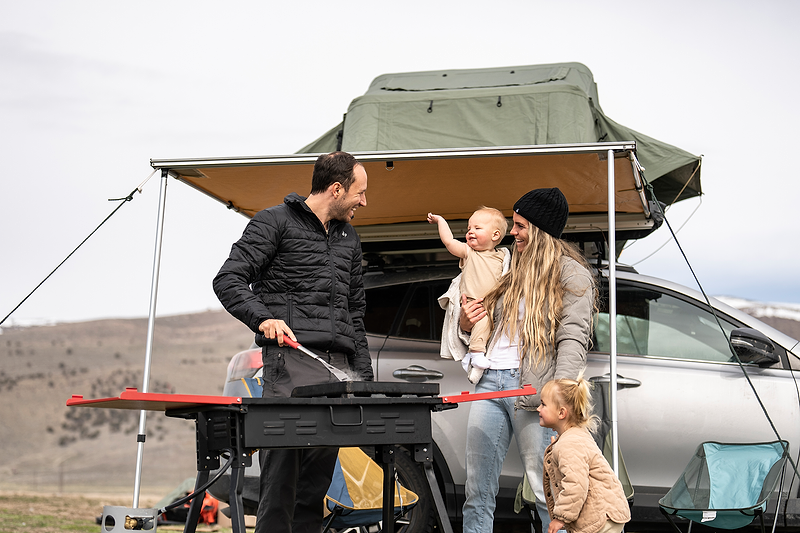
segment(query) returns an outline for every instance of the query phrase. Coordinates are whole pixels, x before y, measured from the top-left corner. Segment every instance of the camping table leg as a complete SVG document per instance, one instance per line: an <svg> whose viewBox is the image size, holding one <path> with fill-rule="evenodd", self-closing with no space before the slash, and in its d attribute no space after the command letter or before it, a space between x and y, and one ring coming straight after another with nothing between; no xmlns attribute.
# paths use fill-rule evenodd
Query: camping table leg
<svg viewBox="0 0 800 533"><path fill-rule="evenodd" d="M438 520L440 528L443 533L453 533L452 527L446 512L446 508L434 473L432 463L430 462L426 462L424 468L425 472L434 502L437 513Z"/></svg>
<svg viewBox="0 0 800 533"><path fill-rule="evenodd" d="M229 498L229 504L231 511L232 529L233 533L246 533L245 527L242 494L244 482L244 475L245 467L250 465L252 460L250 455L244 448L242 441L242 419L241 415L231 417L233 443L234 445L229 452L237 455L232 464L231 471Z"/></svg>
<svg viewBox="0 0 800 533"><path fill-rule="evenodd" d="M231 469L229 504L231 510L230 515L232 522L232 529L233 533L245 533L244 510L243 512L242 494L244 477L243 474L244 468L235 464Z"/></svg>
<svg viewBox="0 0 800 533"><path fill-rule="evenodd" d="M229 500L231 524L233 533L246 533L242 497L245 467L250 465L252 460L248 451L243 447L242 434L243 414L237 409L223 408L209 409L191 414L195 418L198 474L196 488L205 484L209 480L211 470L220 468L219 455L221 451L227 451L234 456L231 466ZM203 501L203 494L199 494L192 502L190 515L187 519L185 533L195 533Z"/></svg>
<svg viewBox="0 0 800 533"><path fill-rule="evenodd" d="M203 505L205 494L205 490L201 493L198 493L191 501L185 524L184 533L194 533L198 522ZM197 476L195 486L195 490L204 485L209 479L209 471L200 471Z"/></svg>
<svg viewBox="0 0 800 533"><path fill-rule="evenodd" d="M380 445L375 447L375 459L381 466L384 472L383 485L383 493L382 514L383 518L382 533L394 533L394 503L395 497L394 468L395 458L394 460L395 447L391 445L386 446Z"/></svg>

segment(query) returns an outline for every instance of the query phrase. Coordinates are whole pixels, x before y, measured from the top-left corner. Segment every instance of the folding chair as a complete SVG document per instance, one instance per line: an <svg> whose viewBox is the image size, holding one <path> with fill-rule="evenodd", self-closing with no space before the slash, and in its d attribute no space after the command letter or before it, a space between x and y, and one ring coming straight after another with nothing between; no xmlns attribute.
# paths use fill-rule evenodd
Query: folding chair
<svg viewBox="0 0 800 533"><path fill-rule="evenodd" d="M766 443L740 444L727 444L715 442L706 442L698 446L693 457L680 477L669 491L659 502L660 509L677 533L682 533L674 521L675 516L689 520L689 532L693 522L722 529L737 529L749 525L757 515L760 519L761 531L764 532L764 515L768 501L780 481L778 489L778 505L779 507L788 453L788 441L775 441Z"/></svg>
<svg viewBox="0 0 800 533"><path fill-rule="evenodd" d="M326 508L329 513L323 525L323 532L327 533L330 529L357 528L377 524L382 520L383 498L383 469L359 448L340 448L332 481L325 498ZM396 521L415 506L419 499L418 495L396 482L395 489L394 516Z"/></svg>

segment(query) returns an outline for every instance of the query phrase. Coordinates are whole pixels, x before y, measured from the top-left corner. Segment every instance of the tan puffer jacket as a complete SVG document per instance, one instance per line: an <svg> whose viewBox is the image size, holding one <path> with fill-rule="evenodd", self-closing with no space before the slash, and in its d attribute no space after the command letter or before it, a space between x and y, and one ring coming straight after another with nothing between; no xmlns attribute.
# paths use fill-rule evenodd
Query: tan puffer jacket
<svg viewBox="0 0 800 533"><path fill-rule="evenodd" d="M568 533L597 533L609 519L620 524L630 521L630 510L621 484L589 433L586 429L573 427L567 430L552 444L546 449L544 459L543 486L550 517L563 521Z"/></svg>

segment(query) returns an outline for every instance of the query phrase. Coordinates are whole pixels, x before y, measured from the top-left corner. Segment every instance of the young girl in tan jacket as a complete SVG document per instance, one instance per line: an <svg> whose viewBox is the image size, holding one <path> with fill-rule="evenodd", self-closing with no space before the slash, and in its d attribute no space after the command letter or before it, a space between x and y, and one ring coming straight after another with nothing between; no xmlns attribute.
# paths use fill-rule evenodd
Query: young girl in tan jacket
<svg viewBox="0 0 800 533"><path fill-rule="evenodd" d="M590 384L581 377L577 380L561 379L550 381L543 386L541 393L541 403L539 407L540 425L555 430L559 435L545 451L544 462L543 487L551 520L548 533L564 529L571 533L619 533L630 519L630 510L621 484L590 434L590 429L595 428L599 419L591 414Z"/></svg>

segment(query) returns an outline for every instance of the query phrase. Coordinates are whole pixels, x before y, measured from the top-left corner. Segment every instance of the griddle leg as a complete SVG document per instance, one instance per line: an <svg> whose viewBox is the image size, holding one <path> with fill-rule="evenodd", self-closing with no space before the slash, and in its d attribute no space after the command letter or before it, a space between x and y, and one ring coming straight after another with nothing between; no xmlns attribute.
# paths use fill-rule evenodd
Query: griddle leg
<svg viewBox="0 0 800 533"><path fill-rule="evenodd" d="M191 501L185 524L184 533L194 533L199 519L202 508L205 495L205 491L196 495ZM207 471L199 471L196 478L195 489L196 490L207 482L209 478L209 472Z"/></svg>
<svg viewBox="0 0 800 533"><path fill-rule="evenodd" d="M384 472L383 485L383 498L382 513L383 521L381 533L394 533L395 526L394 521L395 481L395 457L394 459L395 447L392 445L380 445L375 447L375 459L381 466Z"/></svg>
<svg viewBox="0 0 800 533"><path fill-rule="evenodd" d="M231 470L230 489L229 496L230 516L232 523L232 533L245 533L245 526L242 496L244 478L243 474L244 470L243 466L235 462Z"/></svg>
<svg viewBox="0 0 800 533"><path fill-rule="evenodd" d="M452 527L448 518L445 505L437 482L433 468L432 463L429 461L424 463L424 469L433 498L437 513L438 521L440 529L443 533L453 533Z"/></svg>

